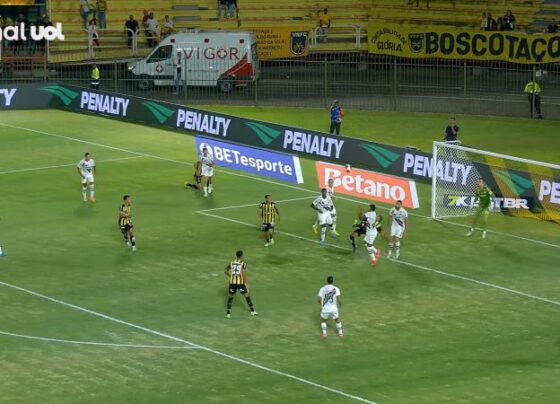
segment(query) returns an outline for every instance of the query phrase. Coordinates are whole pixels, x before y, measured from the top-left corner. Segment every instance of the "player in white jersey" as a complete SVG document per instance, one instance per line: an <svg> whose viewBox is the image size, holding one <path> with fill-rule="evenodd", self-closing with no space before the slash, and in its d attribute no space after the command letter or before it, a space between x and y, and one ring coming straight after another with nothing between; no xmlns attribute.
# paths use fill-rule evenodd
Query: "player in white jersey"
<svg viewBox="0 0 560 404"><path fill-rule="evenodd" d="M331 229L331 233L334 237L334 233L332 233L332 227L333 223L331 213L333 206L332 200L327 194L326 187L321 190L321 195L315 199L311 205L311 208L317 211L317 222L321 228L321 233L320 237L321 245L324 245L327 226Z"/></svg>
<svg viewBox="0 0 560 404"><path fill-rule="evenodd" d="M204 194L205 197L212 193L213 189L214 158L209 152L207 147L203 147L201 156L200 157L201 168L202 182Z"/></svg>
<svg viewBox="0 0 560 404"><path fill-rule="evenodd" d="M323 339L327 338L327 319L334 319L336 328L339 337L343 337L343 333L342 324L339 315L339 309L341 306L341 293L339 288L333 285L334 280L333 276L327 276L327 284L320 289L318 295L318 302L321 307L320 317L321 319L320 325L321 329L321 338Z"/></svg>
<svg viewBox="0 0 560 404"><path fill-rule="evenodd" d="M337 217L336 208L334 204L334 179L330 178L327 182L325 188L327 191L327 197L328 195L333 203L331 212L331 216L333 224L332 225L332 234L336 236L340 236L339 235L336 230L337 221ZM312 226L314 234L318 234L319 223L318 219L315 224Z"/></svg>
<svg viewBox="0 0 560 404"><path fill-rule="evenodd" d="M90 198L91 202L95 202L95 193L94 176L96 172L96 168L95 161L91 158L90 153L86 152L83 159L77 164L77 170L81 178L82 192L83 201L87 203L87 189L89 184Z"/></svg>
<svg viewBox="0 0 560 404"><path fill-rule="evenodd" d="M371 260L371 265L376 266L382 250L376 248L374 245L375 240L378 234L378 227L381 221L381 216L376 213L376 204L369 204L369 211L361 215L364 222L365 222L366 232L364 239L365 245L369 256Z"/></svg>
<svg viewBox="0 0 560 404"><path fill-rule="evenodd" d="M406 229L408 222L408 214L406 210L402 206L402 200L397 200L394 207L390 211L390 236L388 258L393 258L398 259L400 255L400 249L401 239L404 238Z"/></svg>

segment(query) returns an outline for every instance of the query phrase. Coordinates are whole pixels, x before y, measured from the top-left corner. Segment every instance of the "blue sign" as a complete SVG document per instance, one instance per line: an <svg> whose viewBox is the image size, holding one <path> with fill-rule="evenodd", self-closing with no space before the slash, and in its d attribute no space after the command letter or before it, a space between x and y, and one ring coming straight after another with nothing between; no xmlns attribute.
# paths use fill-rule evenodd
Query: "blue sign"
<svg viewBox="0 0 560 404"><path fill-rule="evenodd" d="M213 156L216 165L235 169L258 175L272 177L286 181L300 184L304 182L299 157L295 156L248 147L196 136L196 145L198 153L201 154L203 147L207 147L209 154Z"/></svg>

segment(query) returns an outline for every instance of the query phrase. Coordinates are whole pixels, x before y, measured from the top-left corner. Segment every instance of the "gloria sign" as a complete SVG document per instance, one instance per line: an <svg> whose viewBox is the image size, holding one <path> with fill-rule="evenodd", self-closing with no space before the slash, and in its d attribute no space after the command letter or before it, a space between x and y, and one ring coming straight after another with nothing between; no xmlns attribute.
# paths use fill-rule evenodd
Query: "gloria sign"
<svg viewBox="0 0 560 404"><path fill-rule="evenodd" d="M415 181L354 168L349 170L345 167L338 165L321 162L316 162L316 170L320 188L330 179L334 179L334 187L336 192L342 194L370 200L388 203L393 203L397 200L402 200L404 206L410 208L418 208L419 204Z"/></svg>
<svg viewBox="0 0 560 404"><path fill-rule="evenodd" d="M304 182L299 157L247 147L214 140L197 136L196 141L197 153L201 153L203 147L207 147L211 155L213 155L217 165L231 168L259 175L273 177L282 180L299 184Z"/></svg>
<svg viewBox="0 0 560 404"><path fill-rule="evenodd" d="M427 58L431 57L453 59L498 60L525 64L557 62L560 55L560 36L556 34L529 34L519 31L489 32L456 28L432 26L404 26L393 24L385 24L373 23L368 26L369 53L417 58Z"/></svg>

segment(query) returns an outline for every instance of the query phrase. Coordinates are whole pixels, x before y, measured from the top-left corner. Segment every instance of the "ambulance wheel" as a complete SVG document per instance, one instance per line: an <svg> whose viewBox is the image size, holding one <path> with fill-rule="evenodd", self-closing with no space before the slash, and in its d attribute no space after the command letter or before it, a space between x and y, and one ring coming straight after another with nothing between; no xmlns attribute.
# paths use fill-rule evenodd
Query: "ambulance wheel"
<svg viewBox="0 0 560 404"><path fill-rule="evenodd" d="M139 90L145 91L150 90L153 86L153 80L150 79L146 77L141 77L139 81L138 82L138 86Z"/></svg>
<svg viewBox="0 0 560 404"><path fill-rule="evenodd" d="M218 82L218 87L220 92L225 93L231 93L234 89L234 81L230 79L223 79Z"/></svg>

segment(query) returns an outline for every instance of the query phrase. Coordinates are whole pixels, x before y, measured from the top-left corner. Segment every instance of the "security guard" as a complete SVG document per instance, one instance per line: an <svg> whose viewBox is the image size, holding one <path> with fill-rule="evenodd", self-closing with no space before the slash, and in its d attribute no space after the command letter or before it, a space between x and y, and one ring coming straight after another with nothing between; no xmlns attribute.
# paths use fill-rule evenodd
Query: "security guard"
<svg viewBox="0 0 560 404"><path fill-rule="evenodd" d="M541 91L541 88L537 81L531 79L525 86L524 92L527 93L530 106L530 117L532 118L534 117L533 112L533 106L537 114L538 119L542 119L541 110L541 99L540 95Z"/></svg>
<svg viewBox="0 0 560 404"><path fill-rule="evenodd" d="M95 90L97 90L99 89L100 81L100 72L97 66L97 65L94 64L92 68L91 75L91 88Z"/></svg>

